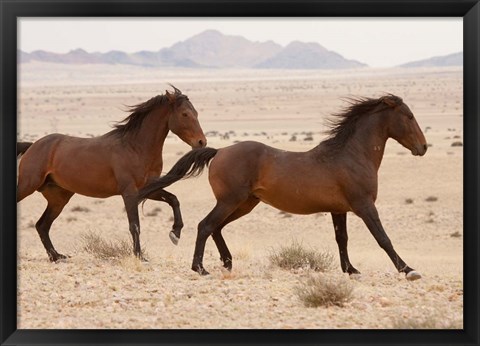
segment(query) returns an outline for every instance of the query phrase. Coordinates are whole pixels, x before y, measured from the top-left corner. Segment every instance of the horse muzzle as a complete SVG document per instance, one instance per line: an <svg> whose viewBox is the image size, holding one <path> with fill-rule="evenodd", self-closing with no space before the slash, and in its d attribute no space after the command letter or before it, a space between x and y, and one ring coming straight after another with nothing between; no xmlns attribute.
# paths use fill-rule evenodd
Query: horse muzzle
<svg viewBox="0 0 480 346"><path fill-rule="evenodd" d="M424 156L426 152L428 147L427 144L420 144L422 145L418 145L411 149L411 151L412 155L417 156Z"/></svg>
<svg viewBox="0 0 480 346"><path fill-rule="evenodd" d="M207 140L204 136L203 138L196 140L191 144L192 149L201 148L205 147L207 144Z"/></svg>

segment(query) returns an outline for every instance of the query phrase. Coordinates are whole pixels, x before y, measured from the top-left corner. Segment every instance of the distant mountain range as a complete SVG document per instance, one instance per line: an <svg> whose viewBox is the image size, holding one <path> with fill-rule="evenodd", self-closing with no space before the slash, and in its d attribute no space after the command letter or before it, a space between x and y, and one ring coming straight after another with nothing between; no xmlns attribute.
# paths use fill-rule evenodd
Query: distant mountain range
<svg viewBox="0 0 480 346"><path fill-rule="evenodd" d="M271 57L255 65L254 67L261 68L297 69L336 69L366 67L368 66L366 64L353 60L348 60L336 52L330 51L316 43L305 43L297 41L294 41Z"/></svg>
<svg viewBox="0 0 480 346"><path fill-rule="evenodd" d="M207 30L184 41L179 42L167 48L163 48L158 51L141 51L133 53L128 53L120 51L110 51L106 53L89 53L82 49L78 49L62 54L39 50L28 53L18 50L18 56L19 62L24 63L35 61L70 64L123 64L152 67L226 68L230 67L274 69L342 69L367 67L365 63L347 59L335 52L329 50L317 43L307 43L295 41L284 47L272 41L262 42L253 42L241 36L225 35L215 30ZM446 57L438 57L402 65L402 67L416 66L411 64L426 64L417 66L447 66L443 58L453 61L457 61L455 57L450 59ZM463 58L463 53L455 53L461 54L460 65ZM427 61L430 61L431 65L427 65Z"/></svg>
<svg viewBox="0 0 480 346"><path fill-rule="evenodd" d="M156 67L158 66L183 67L224 68L232 67L251 68L317 69L354 68L367 66L368 65L352 60L345 59L337 53L330 51L316 43L304 43L296 41L284 47L272 41L262 42L252 42L243 37L226 35L214 30L207 30L184 41L176 43L168 48L163 48L158 51L143 51L132 53L127 53L119 51L112 51L105 53L89 53L82 49L76 49L64 54L53 53L40 50L29 53L18 51L19 61L25 63L32 61L72 64L125 64Z"/></svg>
<svg viewBox="0 0 480 346"><path fill-rule="evenodd" d="M455 53L443 56L437 56L426 59L415 61L400 65L400 67L434 67L457 66L463 66L463 52Z"/></svg>

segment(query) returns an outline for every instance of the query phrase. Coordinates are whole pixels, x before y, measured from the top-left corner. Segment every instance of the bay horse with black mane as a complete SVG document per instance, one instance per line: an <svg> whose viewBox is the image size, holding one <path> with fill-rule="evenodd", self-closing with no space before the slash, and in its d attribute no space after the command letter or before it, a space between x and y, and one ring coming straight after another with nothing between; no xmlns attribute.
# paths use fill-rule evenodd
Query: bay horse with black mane
<svg viewBox="0 0 480 346"><path fill-rule="evenodd" d="M396 252L381 223L375 204L378 186L378 170L382 160L387 139L392 137L416 156L423 156L427 150L426 140L410 109L399 96L388 94L377 99L367 98L353 98L344 111L331 120L330 136L308 152L292 152L280 150L255 141L241 142L222 149L205 148L193 150L182 157L168 173L140 190L139 199L149 198L153 194L179 180L200 174L210 161L209 181L217 201L212 211L199 223L192 269L203 275L209 274L202 265L206 240L211 235L217 247L225 268L232 270L232 256L221 233L225 225L249 213L261 201L286 212L297 214L309 214L323 212L331 212L343 272L354 274L360 273L350 262L347 249L347 229L346 222L347 212L352 211L362 219L381 248L385 250L398 271L405 273L408 280L417 280L422 276L406 264Z"/></svg>
<svg viewBox="0 0 480 346"><path fill-rule="evenodd" d="M141 250L139 237L140 231L137 198L137 191L147 183L160 176L163 167L162 154L164 142L167 134L171 131L192 147L197 148L206 146L206 138L198 121L198 114L188 97L172 86L175 92L156 96L145 102L129 108L131 114L116 125L113 130L101 136L92 138L81 138L58 134L47 135L32 144L28 143L19 145L17 149L17 155L24 153L19 165L17 192L17 203L37 190L41 192L48 203L45 211L36 224L37 231L51 261L56 261L67 257L57 252L50 239L49 232L52 224L75 193L91 197L104 198L120 194L124 202L133 241L134 254L141 259ZM174 243L178 242L183 224L178 201L174 195L162 189L158 189L155 193L150 194L150 199L166 202L173 208L174 222L170 237Z"/></svg>

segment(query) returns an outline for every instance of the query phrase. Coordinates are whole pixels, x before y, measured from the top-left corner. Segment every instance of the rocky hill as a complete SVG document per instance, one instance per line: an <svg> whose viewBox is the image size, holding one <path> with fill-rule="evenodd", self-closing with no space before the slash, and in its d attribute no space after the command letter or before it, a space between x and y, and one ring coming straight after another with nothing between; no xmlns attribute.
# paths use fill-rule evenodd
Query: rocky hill
<svg viewBox="0 0 480 346"><path fill-rule="evenodd" d="M306 43L295 41L284 47L272 41L262 42L254 42L240 36L225 35L218 31L212 30L207 30L184 41L178 42L167 48L163 48L158 51L143 51L132 53L127 53L120 51L110 51L106 53L89 53L82 49L76 49L64 54L53 53L39 50L29 53L19 51L19 62L26 63L33 61L72 64L125 64L154 67L158 66L224 68L234 67L247 68L312 69L333 69L362 67L367 65L357 61L346 59L336 52L330 51L316 43Z"/></svg>
<svg viewBox="0 0 480 346"><path fill-rule="evenodd" d="M288 45L274 56L256 65L255 67L264 68L295 69L335 69L348 68L365 67L367 65L354 60L350 60L346 59L336 52L330 51L316 43L306 43L295 41Z"/></svg>
<svg viewBox="0 0 480 346"><path fill-rule="evenodd" d="M434 67L457 66L463 66L463 52L455 53L443 56L437 56L426 59L415 61L400 65L400 67Z"/></svg>

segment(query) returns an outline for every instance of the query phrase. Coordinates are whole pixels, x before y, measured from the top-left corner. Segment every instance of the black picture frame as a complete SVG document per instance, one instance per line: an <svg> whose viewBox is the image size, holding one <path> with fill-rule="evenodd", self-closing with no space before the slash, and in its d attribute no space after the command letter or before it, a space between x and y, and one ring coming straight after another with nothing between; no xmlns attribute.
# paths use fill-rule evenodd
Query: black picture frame
<svg viewBox="0 0 480 346"><path fill-rule="evenodd" d="M111 0L90 1L70 0L28 0L24 1L0 0L1 30L0 138L0 219L1 223L0 258L1 263L0 324L0 345L129 345L246 344L320 344L324 345L357 344L444 344L479 345L479 248L478 198L479 186L479 112L480 8L479 0L422 0L418 1L386 0L285 0L281 1L191 0ZM17 330L16 323L16 278L16 176L17 52L17 19L21 17L131 17L139 17L325 17L463 17L464 39L464 330L450 330L285 330Z"/></svg>

